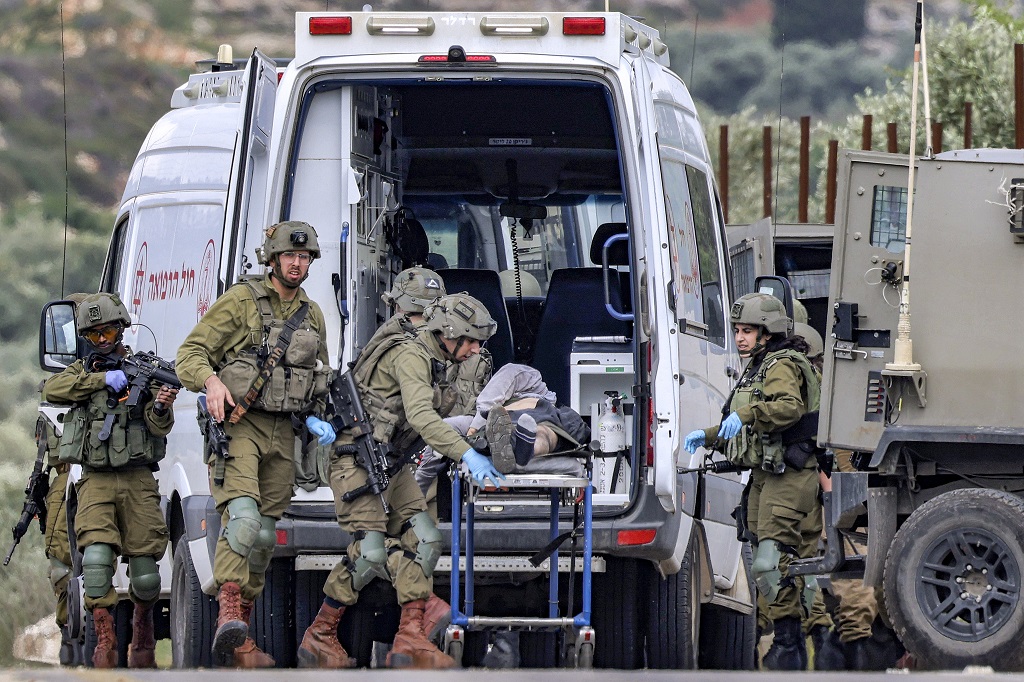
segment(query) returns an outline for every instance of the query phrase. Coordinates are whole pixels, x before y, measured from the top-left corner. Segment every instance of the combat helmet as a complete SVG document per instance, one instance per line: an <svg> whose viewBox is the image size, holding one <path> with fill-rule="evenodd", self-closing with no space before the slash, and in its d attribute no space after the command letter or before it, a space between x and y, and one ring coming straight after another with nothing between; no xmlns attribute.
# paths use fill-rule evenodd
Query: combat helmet
<svg viewBox="0 0 1024 682"><path fill-rule="evenodd" d="M465 292L444 296L426 306L423 312L427 329L433 332L440 332L445 339L458 339L463 336L483 342L487 340L496 332L497 324L483 304Z"/></svg>
<svg viewBox="0 0 1024 682"><path fill-rule="evenodd" d="M793 298L793 319L794 323L798 323L807 324L809 321L808 313L806 308L802 302L799 299Z"/></svg>
<svg viewBox="0 0 1024 682"><path fill-rule="evenodd" d="M84 297L77 306L76 319L76 324L79 331L112 323L119 322L125 327L131 326L132 321L126 308L118 296L112 293L96 293Z"/></svg>
<svg viewBox="0 0 1024 682"><path fill-rule="evenodd" d="M269 265L271 259L278 254L289 251L309 251L313 259L321 257L316 233L313 227L304 221L286 221L273 225L265 230L264 242L257 250L257 258L260 264Z"/></svg>
<svg viewBox="0 0 1024 682"><path fill-rule="evenodd" d="M750 293L739 298L733 303L730 314L732 324L745 324L761 326L769 334L787 337L793 332L793 321L787 316L784 305L778 298L766 293Z"/></svg>
<svg viewBox="0 0 1024 682"><path fill-rule="evenodd" d="M402 271L397 277L391 290L381 295L383 301L390 306L394 306L401 311L415 313L422 313L427 305L439 298L446 295L443 279L434 271L426 268L414 267Z"/></svg>

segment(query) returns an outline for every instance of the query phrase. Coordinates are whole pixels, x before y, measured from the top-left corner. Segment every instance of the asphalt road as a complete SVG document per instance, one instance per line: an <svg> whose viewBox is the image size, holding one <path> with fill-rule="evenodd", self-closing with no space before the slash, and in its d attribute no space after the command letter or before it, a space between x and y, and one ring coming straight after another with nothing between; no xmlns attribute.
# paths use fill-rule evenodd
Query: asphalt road
<svg viewBox="0 0 1024 682"><path fill-rule="evenodd" d="M583 682L589 680L599 680L603 682L632 682L649 680L658 682L710 680L714 682L746 681L769 682L792 682L793 673L746 672L742 673L720 672L640 671L512 670L401 671L383 670L309 671L290 670L250 671L223 670L155 671L100 671L88 669L26 668L0 671L0 682L73 682L77 680L103 682L165 682L172 680L211 682L235 682L303 679L312 681L365 680L369 677L382 682L450 682L454 680L470 680L481 674L489 681L539 680L546 682ZM946 681L959 678L981 682L990 681L1024 680L1024 675L994 674L985 669L976 671L923 672L912 674L914 682ZM844 682L875 682L908 673L802 673L822 679L840 679Z"/></svg>

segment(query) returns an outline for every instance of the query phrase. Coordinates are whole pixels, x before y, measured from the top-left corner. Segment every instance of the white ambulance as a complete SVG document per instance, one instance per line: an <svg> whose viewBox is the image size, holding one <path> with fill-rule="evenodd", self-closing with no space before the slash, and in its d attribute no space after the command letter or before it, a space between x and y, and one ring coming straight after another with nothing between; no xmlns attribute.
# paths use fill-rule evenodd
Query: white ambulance
<svg viewBox="0 0 1024 682"><path fill-rule="evenodd" d="M657 31L618 13L313 12L296 14L295 57L283 68L256 51L245 66L195 74L172 94L171 111L154 125L133 166L114 230L101 288L120 293L136 322L155 336L155 351L168 359L216 297L244 275L261 272L254 253L266 226L284 220L305 220L317 229L322 253L304 287L327 315L332 367L345 366L388 314L379 298L403 267L416 262L440 271L449 292L468 291L486 304L500 327L488 345L497 367L515 361L539 368L550 388L595 426L609 390L625 397L626 449L594 458L593 611L598 668L753 668L755 616L752 585L730 513L740 500L742 477L677 472L700 463L680 446L684 433L716 422L739 366L728 321L730 288L724 227L705 138L686 87L669 68L668 52ZM195 413L195 396L184 393L176 401L176 424L158 475L172 540L164 575L175 667L208 666L216 612L212 560L219 527ZM277 526L278 548L252 625L257 642L283 666L294 665L296 646L322 599L321 586L349 539L336 525L331 492L316 481L323 473L322 457L298 473L294 502ZM475 502L478 613L547 613L546 578L526 560L549 541L547 498L497 493ZM342 620L341 640L366 665L374 641L390 641L398 620L388 586L372 586ZM523 666L558 665L551 634L521 637ZM464 664L477 664L487 642L481 637L466 643ZM449 529L447 479L438 490L442 531ZM444 565L435 572L436 592L448 595Z"/></svg>

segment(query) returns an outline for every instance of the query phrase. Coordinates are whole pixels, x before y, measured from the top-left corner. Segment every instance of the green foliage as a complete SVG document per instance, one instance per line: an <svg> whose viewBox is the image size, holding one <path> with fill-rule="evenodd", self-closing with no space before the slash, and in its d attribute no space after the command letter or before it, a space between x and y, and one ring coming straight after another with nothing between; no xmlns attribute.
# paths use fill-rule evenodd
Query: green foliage
<svg viewBox="0 0 1024 682"><path fill-rule="evenodd" d="M692 30L686 36L679 27L670 33L668 42L674 70L686 81L693 97L718 112L733 112L752 107L759 111L778 113L781 97L784 115L796 118L803 115L842 121L853 109L853 96L869 87L884 86L884 62L864 57L855 43L849 42L830 48L813 42L787 42L784 50L774 48L767 35L697 31L695 52Z"/></svg>
<svg viewBox="0 0 1024 682"><path fill-rule="evenodd" d="M861 39L865 32L865 20L867 0L782 0L777 3L772 22L772 30L773 42L777 45L781 43L784 35L786 41L797 41L806 40L818 42L827 45L836 45L848 41Z"/></svg>
<svg viewBox="0 0 1024 682"><path fill-rule="evenodd" d="M985 5L977 9L972 24L956 21L947 26L938 26L926 20L926 46L932 119L944 125L944 147L954 148L963 146L964 102L973 102L973 147L1010 147L1014 146L1013 108L1013 44L1024 41L1024 25L1002 20ZM900 151L909 151L912 72L908 69L888 80L884 91L876 92L870 89L855 99L860 112L874 114L876 121L897 122ZM918 152L923 154L925 142L922 73L918 105Z"/></svg>

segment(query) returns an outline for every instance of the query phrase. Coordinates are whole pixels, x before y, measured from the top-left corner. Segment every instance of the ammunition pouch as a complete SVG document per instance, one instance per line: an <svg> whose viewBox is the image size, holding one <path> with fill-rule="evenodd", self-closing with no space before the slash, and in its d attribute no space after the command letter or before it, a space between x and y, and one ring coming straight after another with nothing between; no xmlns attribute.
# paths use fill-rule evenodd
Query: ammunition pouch
<svg viewBox="0 0 1024 682"><path fill-rule="evenodd" d="M274 369L257 399L250 407L269 412L302 412L306 410L315 397L318 383L322 394L326 392L330 370L316 367L297 367L281 362ZM260 374L260 366L254 354L241 354L220 370L218 376L231 393L232 397L237 400L246 395ZM316 335L306 330L297 330L293 336L293 341L303 332ZM294 343L289 346L285 354L286 359Z"/></svg>
<svg viewBox="0 0 1024 682"><path fill-rule="evenodd" d="M142 406L132 409L120 404L114 408L106 408L107 391L97 391L85 405L76 406L65 417L64 428L59 447L59 461L68 464L81 464L94 470L106 470L150 465L155 464L164 458L166 451L165 439L151 434L141 414ZM107 414L113 414L114 423L106 440L100 440Z"/></svg>

